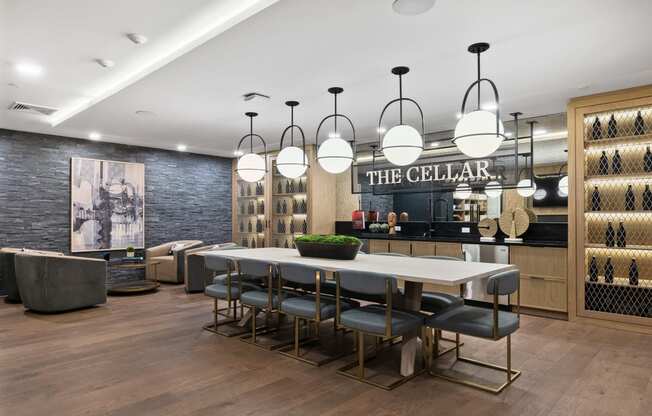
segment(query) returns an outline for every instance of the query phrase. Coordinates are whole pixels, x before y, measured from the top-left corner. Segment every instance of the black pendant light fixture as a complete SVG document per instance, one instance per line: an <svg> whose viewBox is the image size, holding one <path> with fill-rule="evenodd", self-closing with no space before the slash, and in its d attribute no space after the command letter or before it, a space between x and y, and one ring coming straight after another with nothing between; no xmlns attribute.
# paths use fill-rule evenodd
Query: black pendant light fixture
<svg viewBox="0 0 652 416"><path fill-rule="evenodd" d="M381 113L379 120L378 130L379 134L379 143L382 129L382 123L384 115L389 106L395 103L399 103L399 124L393 127L386 132L382 138L381 150L388 161L393 164L399 166L409 165L418 159L423 150L423 136L425 133L424 121L422 109L416 101L407 97L403 97L402 82L402 77L409 72L409 68L404 66L392 68L391 73L399 77L399 98L393 100L386 104ZM421 132L409 125L403 124L403 102L408 102L414 104L418 110L421 120Z"/></svg>
<svg viewBox="0 0 652 416"><path fill-rule="evenodd" d="M533 169L533 148L534 127L537 123L537 121L529 121L528 123L531 137L530 144L531 147L529 155L525 155L525 167L519 171L518 178L517 177L518 182L516 188L519 195L525 198L533 197L537 191L537 186L535 180L534 182L535 177ZM521 179L523 172L529 172L530 176L523 179ZM516 126L516 136L518 141L518 123Z"/></svg>
<svg viewBox="0 0 652 416"><path fill-rule="evenodd" d="M299 105L299 101L286 101L285 104L290 107L291 113L291 122L289 126L285 128L282 134L279 153L276 160L276 166L281 175L287 178L294 179L303 175L309 166L306 153L305 136L301 127L294 124L294 108ZM297 129L301 136L301 147L295 146L294 141L294 130ZM290 134L290 146L284 147L284 143L285 137L289 130Z"/></svg>
<svg viewBox="0 0 652 416"><path fill-rule="evenodd" d="M317 159L321 167L326 171L333 174L338 174L347 170L352 165L356 138L355 135L355 128L351 120L345 115L338 113L337 100L338 94L342 93L343 89L339 87L332 87L327 90L332 94L334 99L334 113L323 118L318 126L315 138L315 142L318 149L317 154ZM319 135L321 128L328 119L333 119L333 131L329 133L328 138L320 146L319 141ZM338 118L344 119L350 125L352 137L348 141L344 139L338 129Z"/></svg>
<svg viewBox="0 0 652 416"><path fill-rule="evenodd" d="M249 139L249 153L243 154L238 160L236 170L237 174L246 182L256 182L264 178L267 171L266 166L267 152L266 143L260 135L253 133L253 118L259 114L251 111L244 114L249 118L250 124L250 132L241 138L237 147L236 154L242 154L241 148L247 139ZM254 152L253 147L254 138L262 141L264 152L264 157Z"/></svg>
<svg viewBox="0 0 652 416"><path fill-rule="evenodd" d="M477 79L467 89L464 95L461 111L461 117L456 126L453 141L462 153L473 158L480 158L489 156L497 150L506 138L503 124L500 118L500 106L498 90L494 82L490 79L481 77L481 68L480 64L481 54L489 49L490 45L484 42L471 44L467 51L477 56ZM481 86L483 82L488 83L493 90L494 96L495 114L487 108L483 109L481 101ZM477 90L477 105L474 111L466 113L467 98L475 86Z"/></svg>

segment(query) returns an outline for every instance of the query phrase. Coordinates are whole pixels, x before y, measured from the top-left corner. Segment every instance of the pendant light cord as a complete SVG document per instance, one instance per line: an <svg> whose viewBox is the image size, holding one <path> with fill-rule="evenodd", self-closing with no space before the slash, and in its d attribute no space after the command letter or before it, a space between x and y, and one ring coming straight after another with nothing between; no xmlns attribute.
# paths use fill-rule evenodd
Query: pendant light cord
<svg viewBox="0 0 652 416"><path fill-rule="evenodd" d="M477 87L477 110L480 110L481 92L481 86L480 82L481 76L481 59L480 57L481 53L477 51L477 78L478 82Z"/></svg>
<svg viewBox="0 0 652 416"><path fill-rule="evenodd" d="M250 116L250 153L253 153L253 116Z"/></svg>
<svg viewBox="0 0 652 416"><path fill-rule="evenodd" d="M399 74L399 124L403 126L403 104L402 83L402 74Z"/></svg>
<svg viewBox="0 0 652 416"><path fill-rule="evenodd" d="M291 106L291 126L294 126L294 108L295 107ZM294 138L294 127L291 127L291 146L294 146L293 140Z"/></svg>
<svg viewBox="0 0 652 416"><path fill-rule="evenodd" d="M335 117L333 117L334 119L334 133L337 138L337 118L338 120L337 113L337 93L335 93L334 96L334 111Z"/></svg>

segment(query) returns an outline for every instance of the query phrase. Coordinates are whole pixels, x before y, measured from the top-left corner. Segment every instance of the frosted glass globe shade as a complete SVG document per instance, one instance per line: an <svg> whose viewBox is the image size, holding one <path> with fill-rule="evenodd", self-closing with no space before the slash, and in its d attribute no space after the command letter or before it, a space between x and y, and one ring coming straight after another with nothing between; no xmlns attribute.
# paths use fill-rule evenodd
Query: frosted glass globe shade
<svg viewBox="0 0 652 416"><path fill-rule="evenodd" d="M473 158L479 158L488 156L495 152L499 148L503 141L504 127L502 121L498 120L498 131L500 134L496 134L496 114L488 111L478 110L463 115L456 125L455 132L455 144L462 153Z"/></svg>
<svg viewBox="0 0 652 416"><path fill-rule="evenodd" d="M472 192L472 191L471 187L467 184L466 183L462 183L457 186L455 191L454 194L454 198L457 199L466 199L471 196Z"/></svg>
<svg viewBox="0 0 652 416"><path fill-rule="evenodd" d="M277 167L279 171L284 177L292 179L298 178L304 174L307 168L307 163L304 152L301 148L294 146L290 146L281 150L278 155L276 161Z"/></svg>
<svg viewBox="0 0 652 416"><path fill-rule="evenodd" d="M519 181L517 185L517 192L520 196L525 197L529 197L533 196L537 189L536 184L537 183L532 183L530 179L524 179L520 181Z"/></svg>
<svg viewBox="0 0 652 416"><path fill-rule="evenodd" d="M390 163L399 166L409 165L418 159L422 152L423 148L423 140L421 134L413 127L406 125L397 125L387 131L383 138L382 149L384 155Z"/></svg>
<svg viewBox="0 0 652 416"><path fill-rule="evenodd" d="M265 175L266 166L265 165L265 161L263 157L254 153L249 153L239 157L237 164L237 173L245 182L256 182L262 179Z"/></svg>
<svg viewBox="0 0 652 416"><path fill-rule="evenodd" d="M319 147L317 156L320 166L326 171L332 174L337 174L347 171L353 160L353 151L351 145L346 141L340 138L330 138L323 142Z"/></svg>
<svg viewBox="0 0 652 416"><path fill-rule="evenodd" d="M502 192L503 191L502 186L499 182L495 181L491 181L486 184L485 189L485 194L490 198L496 198L501 196Z"/></svg>
<svg viewBox="0 0 652 416"><path fill-rule="evenodd" d="M558 194L561 196L568 196L569 189L568 176L564 176L559 180L558 189Z"/></svg>
<svg viewBox="0 0 652 416"><path fill-rule="evenodd" d="M544 189L541 188L537 189L533 195L533 198L536 200L540 201L546 198L547 194L547 191Z"/></svg>

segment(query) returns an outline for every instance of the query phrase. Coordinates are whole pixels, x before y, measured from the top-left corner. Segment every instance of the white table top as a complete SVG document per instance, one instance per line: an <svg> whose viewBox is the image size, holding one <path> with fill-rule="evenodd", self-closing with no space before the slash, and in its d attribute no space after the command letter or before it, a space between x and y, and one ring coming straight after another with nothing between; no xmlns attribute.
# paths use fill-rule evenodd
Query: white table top
<svg viewBox="0 0 652 416"><path fill-rule="evenodd" d="M301 257L296 249L276 248L257 248L254 249L228 250L210 253L206 253L206 256L214 255L225 256L235 259L245 258L268 261L273 263L288 262L320 267L328 271L348 270L363 271L386 274L408 281L454 286L462 284L478 278L488 277L498 272L515 269L514 265L447 260L427 259L415 257L407 257L387 256L359 253L354 260L338 260L308 257Z"/></svg>

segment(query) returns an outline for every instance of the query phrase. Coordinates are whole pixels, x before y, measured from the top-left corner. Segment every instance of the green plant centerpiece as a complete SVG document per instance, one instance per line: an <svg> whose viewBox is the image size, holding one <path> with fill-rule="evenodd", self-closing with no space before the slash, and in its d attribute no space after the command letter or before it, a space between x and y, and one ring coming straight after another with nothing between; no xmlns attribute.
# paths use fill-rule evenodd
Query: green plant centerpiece
<svg viewBox="0 0 652 416"><path fill-rule="evenodd" d="M340 235L303 235L295 238L295 244L301 256L308 257L312 257L327 258L343 260L354 260L363 243L357 238L352 236Z"/></svg>
<svg viewBox="0 0 652 416"><path fill-rule="evenodd" d="M135 253L135 248L132 246L128 246L126 249L127 258L128 257L134 257Z"/></svg>

